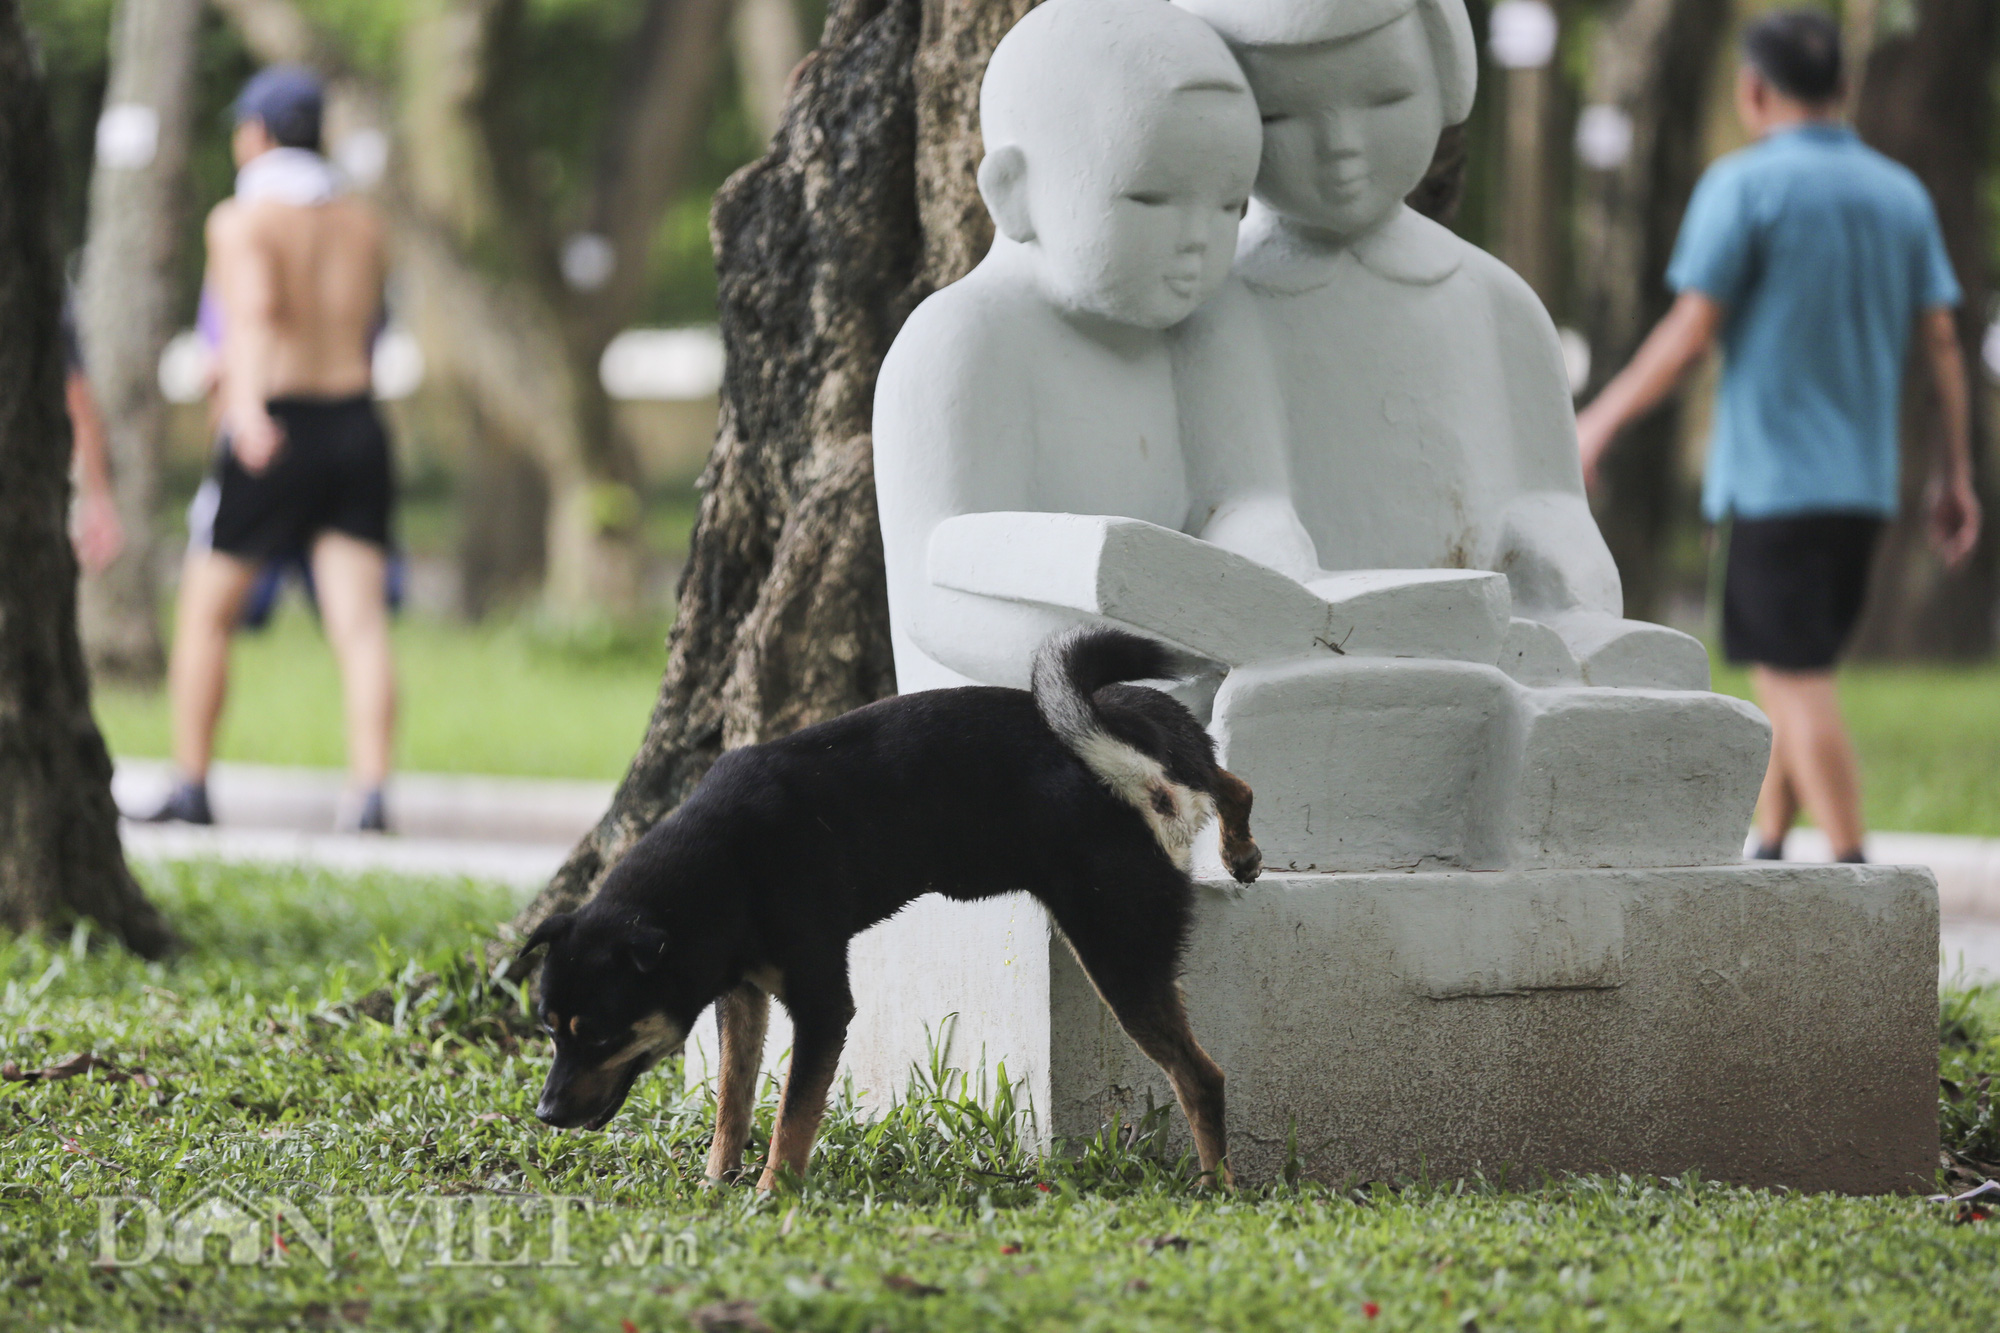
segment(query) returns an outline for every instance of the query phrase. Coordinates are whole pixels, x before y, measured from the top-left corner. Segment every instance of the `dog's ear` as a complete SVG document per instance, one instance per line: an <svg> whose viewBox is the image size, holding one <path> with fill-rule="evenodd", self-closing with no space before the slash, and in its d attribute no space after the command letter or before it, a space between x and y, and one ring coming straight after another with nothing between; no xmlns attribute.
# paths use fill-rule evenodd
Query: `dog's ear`
<svg viewBox="0 0 2000 1333"><path fill-rule="evenodd" d="M545 918L536 928L522 945L516 957L524 957L537 948L552 943L566 935L574 924L574 915L569 913L557 913Z"/></svg>
<svg viewBox="0 0 2000 1333"><path fill-rule="evenodd" d="M645 926L635 926L631 930L626 947L633 965L643 974L653 973L663 966L668 937L665 931Z"/></svg>

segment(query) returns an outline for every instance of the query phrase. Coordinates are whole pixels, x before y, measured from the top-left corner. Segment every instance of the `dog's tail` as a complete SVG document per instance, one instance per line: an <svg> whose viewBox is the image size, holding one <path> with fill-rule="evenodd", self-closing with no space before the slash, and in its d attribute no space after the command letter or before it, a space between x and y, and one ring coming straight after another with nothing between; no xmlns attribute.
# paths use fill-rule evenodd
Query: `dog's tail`
<svg viewBox="0 0 2000 1333"><path fill-rule="evenodd" d="M1165 644L1121 629L1086 625L1052 635L1035 651L1031 671L1031 689L1042 716L1066 746L1088 763L1107 734L1104 719L1093 696L1103 686L1121 682L1184 679L1200 672L1202 660Z"/></svg>

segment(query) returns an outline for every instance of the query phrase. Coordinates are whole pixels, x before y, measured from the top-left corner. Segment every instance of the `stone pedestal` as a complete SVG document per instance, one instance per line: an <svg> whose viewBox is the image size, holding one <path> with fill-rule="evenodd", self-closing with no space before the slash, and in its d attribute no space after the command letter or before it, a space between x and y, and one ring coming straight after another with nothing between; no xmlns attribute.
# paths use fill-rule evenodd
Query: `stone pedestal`
<svg viewBox="0 0 2000 1333"><path fill-rule="evenodd" d="M1230 1157L1241 1179L1258 1183L1286 1172L1328 1182L1483 1174L1520 1181L1550 1171L1687 1172L1743 1184L1863 1193L1926 1189L1935 1166L1937 898L1931 874L1918 868L1735 865L1675 869L1326 874L1271 873L1239 893L1205 880L1184 982L1195 1032L1228 1074ZM947 1015L957 1014L950 1061L962 1069L1008 1067L1047 1142L1095 1134L1115 1111L1125 1122L1172 1098L1163 1077L1126 1039L1034 902L1020 895L971 906L928 898L853 943L857 1014L846 1057L855 1085L873 1099L900 1093ZM689 1041L689 1076L702 1078L715 1048L711 1027ZM787 1044L775 1011L770 1060ZM1174 1113L1170 1132L1185 1143L1185 1123Z"/></svg>

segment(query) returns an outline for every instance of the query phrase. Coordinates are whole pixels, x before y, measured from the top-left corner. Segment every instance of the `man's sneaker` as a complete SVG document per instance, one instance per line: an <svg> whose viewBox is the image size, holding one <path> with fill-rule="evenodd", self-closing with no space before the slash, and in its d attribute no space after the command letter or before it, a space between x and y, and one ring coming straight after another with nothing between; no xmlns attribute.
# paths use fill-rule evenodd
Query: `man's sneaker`
<svg viewBox="0 0 2000 1333"><path fill-rule="evenodd" d="M345 833L385 833L389 832L383 789L375 788L364 794L357 802L348 804L342 816L337 822L337 831Z"/></svg>
<svg viewBox="0 0 2000 1333"><path fill-rule="evenodd" d="M140 822L153 823L179 822L206 826L214 823L204 782L178 781L162 804L152 811L138 817Z"/></svg>

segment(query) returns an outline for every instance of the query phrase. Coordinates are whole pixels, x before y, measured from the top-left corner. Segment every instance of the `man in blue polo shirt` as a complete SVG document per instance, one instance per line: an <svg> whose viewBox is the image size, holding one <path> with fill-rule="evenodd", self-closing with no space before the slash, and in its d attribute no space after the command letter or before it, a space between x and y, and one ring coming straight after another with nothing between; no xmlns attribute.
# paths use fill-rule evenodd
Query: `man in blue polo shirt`
<svg viewBox="0 0 2000 1333"><path fill-rule="evenodd" d="M1946 451L1930 503L1931 539L1948 566L1964 562L1978 539L1980 516L1971 474L1967 378L1952 314L1961 299L1930 201L1914 174L1866 146L1838 119L1842 88L1838 29L1823 13L1798 11L1769 15L1746 32L1737 109L1758 142L1713 164L1690 201L1667 277L1679 298L1634 357L1577 420L1587 478L1622 426L1660 402L1720 334L1724 361L1703 494L1704 515L1728 526L1722 633L1728 659L1751 664L1757 697L1773 723L1773 753L1758 807L1759 856L1776 860L1802 804L1844 861L1860 861L1863 841L1857 763L1838 708L1832 668L1861 611L1871 556L1898 499L1898 425L1905 354L1913 331L1923 345L1942 408Z"/></svg>

